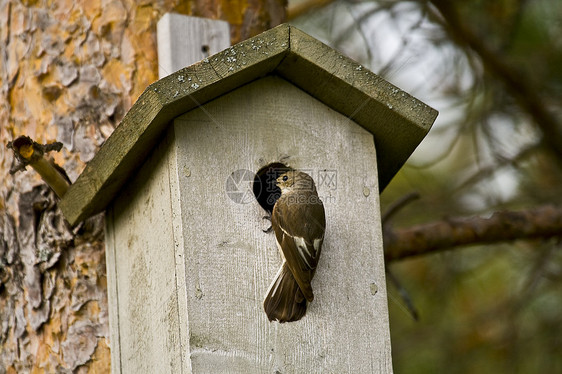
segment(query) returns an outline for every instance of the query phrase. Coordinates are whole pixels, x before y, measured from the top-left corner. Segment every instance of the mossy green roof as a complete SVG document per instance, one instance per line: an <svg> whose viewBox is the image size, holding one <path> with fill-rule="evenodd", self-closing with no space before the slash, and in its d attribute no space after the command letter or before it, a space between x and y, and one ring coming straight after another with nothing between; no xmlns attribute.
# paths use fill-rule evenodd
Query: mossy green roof
<svg viewBox="0 0 562 374"><path fill-rule="evenodd" d="M379 184L381 191L402 166L430 129L437 115L437 111L389 83L352 60L292 26L284 24L231 47L217 54L174 73L150 85L139 98L60 202L60 207L69 222L75 224L92 215L105 210L126 181L144 161L172 119L243 85L269 74L275 74L285 79L333 109L345 115L374 135L378 160Z"/></svg>

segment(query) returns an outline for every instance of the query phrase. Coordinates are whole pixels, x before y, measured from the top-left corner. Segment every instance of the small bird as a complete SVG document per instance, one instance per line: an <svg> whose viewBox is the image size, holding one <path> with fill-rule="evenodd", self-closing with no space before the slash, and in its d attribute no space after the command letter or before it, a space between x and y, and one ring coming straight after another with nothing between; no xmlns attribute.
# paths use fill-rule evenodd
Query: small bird
<svg viewBox="0 0 562 374"><path fill-rule="evenodd" d="M307 173L291 170L279 176L276 181L281 191L281 195L274 206L272 216L272 225L283 262L274 280L269 287L264 302L264 309L270 321L287 322L297 321L305 315L307 302L311 302L314 298L311 282L315 272L321 252L326 223L324 207L317 193L313 180Z"/></svg>

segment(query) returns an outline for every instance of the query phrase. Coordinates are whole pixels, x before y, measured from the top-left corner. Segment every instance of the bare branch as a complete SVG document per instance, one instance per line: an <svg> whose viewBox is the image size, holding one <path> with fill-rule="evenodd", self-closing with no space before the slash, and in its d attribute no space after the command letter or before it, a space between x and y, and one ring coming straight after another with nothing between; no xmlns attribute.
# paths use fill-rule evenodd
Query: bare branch
<svg viewBox="0 0 562 374"><path fill-rule="evenodd" d="M489 244L522 239L547 239L553 237L562 237L562 207L545 206L525 211L503 211L494 213L490 218L473 217L469 218L453 218L396 230L385 228L384 233L385 259L388 262L449 249L460 246Z"/></svg>

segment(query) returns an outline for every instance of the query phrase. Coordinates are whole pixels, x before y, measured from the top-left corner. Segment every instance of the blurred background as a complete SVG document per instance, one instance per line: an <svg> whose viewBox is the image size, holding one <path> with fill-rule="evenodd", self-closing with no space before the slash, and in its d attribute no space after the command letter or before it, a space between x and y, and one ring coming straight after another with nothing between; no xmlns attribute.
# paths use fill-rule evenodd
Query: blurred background
<svg viewBox="0 0 562 374"><path fill-rule="evenodd" d="M404 207L393 219L392 226L405 227L456 217L487 216L498 210L526 210L549 203L560 204L562 197L562 2L545 0L511 0L492 1L289 1L289 15L291 23L363 64L374 72L438 110L440 114L432 129L405 166L381 195L383 209L415 190L421 197ZM453 248L449 251L395 261L387 265L408 293L420 319L416 323L394 284L388 281L393 361L395 373L562 373L562 253L559 239L532 240Z"/></svg>

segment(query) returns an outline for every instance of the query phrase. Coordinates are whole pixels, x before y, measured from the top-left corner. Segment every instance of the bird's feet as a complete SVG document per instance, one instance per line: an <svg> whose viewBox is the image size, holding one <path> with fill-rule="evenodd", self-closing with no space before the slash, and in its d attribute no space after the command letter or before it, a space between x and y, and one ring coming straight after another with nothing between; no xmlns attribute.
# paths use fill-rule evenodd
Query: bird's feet
<svg viewBox="0 0 562 374"><path fill-rule="evenodd" d="M265 233L268 233L272 231L272 226L273 225L269 224L269 227L265 229L263 229L261 230ZM271 222L271 214L269 214L264 216L263 215L262 219Z"/></svg>

